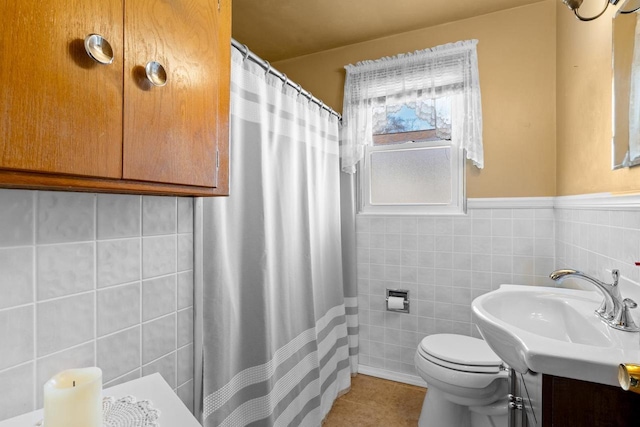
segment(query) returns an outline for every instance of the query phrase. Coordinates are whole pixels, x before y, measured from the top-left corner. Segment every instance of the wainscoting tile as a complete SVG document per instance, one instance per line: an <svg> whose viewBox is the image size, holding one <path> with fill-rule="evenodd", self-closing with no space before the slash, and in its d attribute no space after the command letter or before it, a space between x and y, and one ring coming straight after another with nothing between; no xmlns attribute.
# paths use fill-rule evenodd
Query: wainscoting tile
<svg viewBox="0 0 640 427"><path fill-rule="evenodd" d="M178 387L178 396L184 405L193 413L193 381L189 381L189 382L185 384Z"/></svg>
<svg viewBox="0 0 640 427"><path fill-rule="evenodd" d="M468 217L463 217L459 218L454 218L453 223L454 228L453 231L454 236L468 236L472 234L472 220Z"/></svg>
<svg viewBox="0 0 640 427"><path fill-rule="evenodd" d="M513 254L519 256L534 256L534 242L535 242L533 238L514 238L513 243Z"/></svg>
<svg viewBox="0 0 640 427"><path fill-rule="evenodd" d="M389 217L385 218L385 233L390 234L398 234L402 232L402 218L396 217Z"/></svg>
<svg viewBox="0 0 640 427"><path fill-rule="evenodd" d="M169 236L149 237L143 237L143 278L145 279L173 273L176 273L176 235Z"/></svg>
<svg viewBox="0 0 640 427"><path fill-rule="evenodd" d="M193 271L186 271L178 274L178 310L183 309L188 307L193 306L194 298L194 280Z"/></svg>
<svg viewBox="0 0 640 427"><path fill-rule="evenodd" d="M0 345L3 349L0 352L0 370L2 370L19 364L31 360L33 355L34 320L33 322L34 310L33 305L0 311Z"/></svg>
<svg viewBox="0 0 640 427"><path fill-rule="evenodd" d="M20 248L10 248L0 249L0 309L28 303L33 301L34 297L33 292L33 283L34 277L33 273L34 255L34 251L33 247L24 247Z"/></svg>
<svg viewBox="0 0 640 427"><path fill-rule="evenodd" d="M95 315L94 306L94 293L88 293L37 304L37 353L39 357L85 342L94 338L94 319Z"/></svg>
<svg viewBox="0 0 640 427"><path fill-rule="evenodd" d="M170 313L176 310L176 276L172 275L143 281L142 288L143 310L143 321L147 321Z"/></svg>
<svg viewBox="0 0 640 427"><path fill-rule="evenodd" d="M357 233L356 236L356 247L359 248L370 248L371 246L371 237L372 235L368 233Z"/></svg>
<svg viewBox="0 0 640 427"><path fill-rule="evenodd" d="M554 221L551 217L550 219L535 219L535 231L534 236L537 238L554 238Z"/></svg>
<svg viewBox="0 0 640 427"><path fill-rule="evenodd" d="M497 218L492 220L492 236L512 237L513 233L513 228L512 219L501 218Z"/></svg>
<svg viewBox="0 0 640 427"><path fill-rule="evenodd" d="M533 218L519 218L513 220L513 237L526 237L530 238L534 237L534 222Z"/></svg>
<svg viewBox="0 0 640 427"><path fill-rule="evenodd" d="M435 220L435 224L434 235L449 235L453 234L453 219L445 217L436 217Z"/></svg>
<svg viewBox="0 0 640 427"><path fill-rule="evenodd" d="M140 238L134 238L132 239L101 241L97 243L97 268L98 288L136 281L140 278Z"/></svg>
<svg viewBox="0 0 640 427"><path fill-rule="evenodd" d="M368 217L366 224L358 216L355 222L363 224L358 230L359 247L357 268L359 308L368 314L360 319L361 328L367 339L362 338L362 364L414 375L412 355L419 340L425 335L444 332L472 335L474 330L469 306L473 298L498 287L501 283L511 283L516 279L533 284L544 283L546 279L540 273L549 266L555 255L554 234L554 220L553 209L496 209L478 208L469 210L469 215L462 217ZM396 318L385 312L383 299L380 295L388 286L410 289L413 301L411 314ZM640 253L640 245L633 244L633 251ZM628 216L627 224L634 224L634 219Z"/></svg>
<svg viewBox="0 0 640 427"><path fill-rule="evenodd" d="M175 336L171 332L176 330L176 315L174 314L150 322L143 325L143 336L142 345L143 363L148 363L163 356L164 355L175 350L176 348Z"/></svg>
<svg viewBox="0 0 640 427"><path fill-rule="evenodd" d="M177 362L178 369L177 373L178 385L182 385L189 380L193 379L194 371L194 349L193 344L191 344L178 350L178 364Z"/></svg>
<svg viewBox="0 0 640 427"><path fill-rule="evenodd" d="M157 372L161 374L165 381L169 384L171 388L176 388L176 351L169 354L147 365L143 365L142 371L143 377Z"/></svg>
<svg viewBox="0 0 640 427"><path fill-rule="evenodd" d="M41 246L37 246L37 297L38 301L77 293L94 289L94 241L84 243L75 243Z"/></svg>
<svg viewBox="0 0 640 427"><path fill-rule="evenodd" d="M93 240L95 232L94 226L95 210L95 195L87 193L56 192L40 191L38 195L37 238L37 242L41 244L84 241Z"/></svg>
<svg viewBox="0 0 640 427"><path fill-rule="evenodd" d="M97 202L97 235L98 239L105 239L131 237L135 237L140 236L141 232L140 218L141 206L141 196L135 195L99 194Z"/></svg>
<svg viewBox="0 0 640 427"><path fill-rule="evenodd" d="M192 270L194 257L193 256L193 234L178 234L178 271Z"/></svg>
<svg viewBox="0 0 640 427"><path fill-rule="evenodd" d="M130 327L140 322L140 283L134 283L127 285L104 289L97 292L97 333L99 337Z"/></svg>
<svg viewBox="0 0 640 427"><path fill-rule="evenodd" d="M178 312L178 322L177 337L178 347L181 347L193 341L194 332L193 315L193 308L189 308Z"/></svg>
<svg viewBox="0 0 640 427"><path fill-rule="evenodd" d="M127 374L110 381L104 384L104 387L111 387L120 384L128 382L136 379L141 378L142 374L141 373L141 368L139 368Z"/></svg>
<svg viewBox="0 0 640 427"><path fill-rule="evenodd" d="M169 233L143 237L143 196L0 189L0 343L0 385L12 387L0 389L0 421L42 406L42 385L55 374L65 369L97 365L105 371L104 384L109 386L141 377L144 363L147 372L158 364L164 372L173 371L166 377L177 386L178 355L177 350L178 310L190 309L189 314L181 314L182 342L192 343L193 325L186 318L193 315L193 259L193 222L193 198L151 197L146 202L146 233ZM155 295L143 302L142 281L167 276L171 279L170 291L158 302ZM181 350L180 380L187 381L185 348ZM180 250L180 271L178 275L178 230L182 234ZM141 319L145 307L145 317L156 319L147 323ZM142 361L143 341L146 360ZM180 393L188 392L188 387L183 386Z"/></svg>
<svg viewBox="0 0 640 427"><path fill-rule="evenodd" d="M143 196L142 209L142 227L144 236L171 234L176 233L177 227L177 205L176 198L172 197L150 196Z"/></svg>
<svg viewBox="0 0 640 427"><path fill-rule="evenodd" d="M401 253L401 265L411 267L416 267L417 265L417 252L414 250L403 250Z"/></svg>
<svg viewBox="0 0 640 427"><path fill-rule="evenodd" d="M35 409L33 393L34 387L34 375L33 362L26 364L0 373L0 383L2 386L0 389L0 402L3 402L0 406L0 420L6 419L26 413Z"/></svg>
<svg viewBox="0 0 640 427"><path fill-rule="evenodd" d="M103 381L106 382L121 376L135 369L140 363L140 327L139 326L97 340L97 362L103 371Z"/></svg>
<svg viewBox="0 0 640 427"><path fill-rule="evenodd" d="M193 197L177 197L178 207L178 233L193 233Z"/></svg>
<svg viewBox="0 0 640 427"><path fill-rule="evenodd" d="M0 189L0 225L0 246L3 247L30 245L34 243L34 191L18 190Z"/></svg>
<svg viewBox="0 0 640 427"><path fill-rule="evenodd" d="M361 232L371 232L370 228L371 224L370 223L370 218L363 216L357 216L356 219L356 232L360 233Z"/></svg>
<svg viewBox="0 0 640 427"><path fill-rule="evenodd" d="M44 358L38 359L36 368L37 374L36 382L37 390L41 391L45 383L52 377L63 370L95 366L96 362L93 341L80 346L69 349ZM42 392L37 392L37 407L41 408L43 404L43 397Z"/></svg>

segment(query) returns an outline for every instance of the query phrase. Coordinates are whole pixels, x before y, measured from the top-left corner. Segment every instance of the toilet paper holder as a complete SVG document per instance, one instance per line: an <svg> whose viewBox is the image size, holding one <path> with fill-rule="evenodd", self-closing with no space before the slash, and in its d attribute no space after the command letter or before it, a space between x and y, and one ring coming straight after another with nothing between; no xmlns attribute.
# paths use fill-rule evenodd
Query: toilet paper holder
<svg viewBox="0 0 640 427"><path fill-rule="evenodd" d="M399 312L404 313L410 313L409 291L401 289L386 289L386 305L387 311ZM390 297L403 298L403 308L394 308L390 307L389 300Z"/></svg>

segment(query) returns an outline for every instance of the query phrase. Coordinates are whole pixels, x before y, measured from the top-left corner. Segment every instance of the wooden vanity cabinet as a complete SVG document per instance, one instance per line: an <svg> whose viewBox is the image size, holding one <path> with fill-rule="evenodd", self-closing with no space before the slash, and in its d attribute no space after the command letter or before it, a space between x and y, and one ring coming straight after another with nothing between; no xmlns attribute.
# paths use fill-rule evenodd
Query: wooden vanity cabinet
<svg viewBox="0 0 640 427"><path fill-rule="evenodd" d="M618 387L554 376L544 375L543 382L543 422L542 427L576 426L622 427L640 426L640 395L626 391Z"/></svg>
<svg viewBox="0 0 640 427"><path fill-rule="evenodd" d="M510 427L566 427L570 426L583 427L628 427L640 425L640 395L625 391L618 387L555 376L531 373L511 375L512 386L516 391L516 396L523 398L523 407L510 409Z"/></svg>
<svg viewBox="0 0 640 427"><path fill-rule="evenodd" d="M3 24L0 33L0 187L211 196L228 194L228 137L231 0L111 0L104 2L50 0L46 2L3 2L0 7ZM92 32L103 36L114 50L113 63L105 65L93 61L85 52L84 38ZM166 69L166 86L153 86L145 74L145 64L155 60Z"/></svg>

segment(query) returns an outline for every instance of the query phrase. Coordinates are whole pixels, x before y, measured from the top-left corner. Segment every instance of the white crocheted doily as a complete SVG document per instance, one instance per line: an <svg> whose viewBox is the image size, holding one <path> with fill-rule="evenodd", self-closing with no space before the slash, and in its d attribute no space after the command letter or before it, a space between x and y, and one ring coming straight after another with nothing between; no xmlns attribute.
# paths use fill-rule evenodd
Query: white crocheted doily
<svg viewBox="0 0 640 427"><path fill-rule="evenodd" d="M127 396L116 400L114 397L103 397L103 427L160 427L158 421L159 415L159 411L151 406L151 402L147 400L137 401L135 397L131 396ZM44 420L35 425L37 427L45 427Z"/></svg>

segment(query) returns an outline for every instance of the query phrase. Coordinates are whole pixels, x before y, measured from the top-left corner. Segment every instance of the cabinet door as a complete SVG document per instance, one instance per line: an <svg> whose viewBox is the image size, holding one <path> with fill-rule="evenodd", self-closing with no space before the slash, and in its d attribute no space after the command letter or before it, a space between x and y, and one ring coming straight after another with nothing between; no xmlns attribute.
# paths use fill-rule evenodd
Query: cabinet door
<svg viewBox="0 0 640 427"><path fill-rule="evenodd" d="M125 2L125 73L123 174L125 179L214 187L220 185L217 181L216 154L220 140L219 127L226 129L228 119L228 106L221 112L221 100L229 90L230 12L230 0L220 2L213 0L133 0ZM146 77L145 65L154 60L165 68L167 79L165 86L153 86Z"/></svg>
<svg viewBox="0 0 640 427"><path fill-rule="evenodd" d="M123 43L122 36L123 9L121 0L100 2L81 0L48 0L43 2L27 1L3 1L0 6L3 25L0 29L0 169L21 170L86 176L120 178L122 171L122 93L123 89L122 66ZM90 33L98 33L108 40L115 54L113 64L103 66L91 60L85 51L83 40Z"/></svg>

